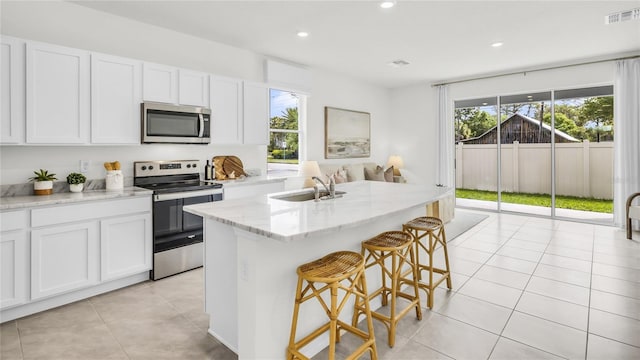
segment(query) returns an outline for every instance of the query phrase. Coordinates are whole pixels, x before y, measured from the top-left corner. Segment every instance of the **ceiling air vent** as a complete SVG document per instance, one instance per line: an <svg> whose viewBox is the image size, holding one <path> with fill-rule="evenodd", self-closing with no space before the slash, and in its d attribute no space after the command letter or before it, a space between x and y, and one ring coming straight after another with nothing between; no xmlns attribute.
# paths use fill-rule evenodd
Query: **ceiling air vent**
<svg viewBox="0 0 640 360"><path fill-rule="evenodd" d="M633 20L640 20L640 8L636 8L631 10L620 12L615 13L605 16L605 24L611 24L623 22Z"/></svg>
<svg viewBox="0 0 640 360"><path fill-rule="evenodd" d="M400 59L389 62L390 63L386 64L392 67L397 68L405 66L410 64L410 63L404 60Z"/></svg>

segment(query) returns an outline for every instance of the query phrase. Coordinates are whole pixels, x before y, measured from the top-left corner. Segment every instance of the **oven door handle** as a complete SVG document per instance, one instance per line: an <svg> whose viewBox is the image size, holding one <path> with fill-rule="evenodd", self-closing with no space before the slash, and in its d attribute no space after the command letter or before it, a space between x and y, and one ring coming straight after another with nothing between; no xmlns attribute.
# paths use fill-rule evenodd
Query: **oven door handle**
<svg viewBox="0 0 640 360"><path fill-rule="evenodd" d="M213 190L201 190L184 192L161 194L156 194L153 198L154 202L171 200L178 199L188 198L201 196L221 194L223 193L222 189L217 189Z"/></svg>
<svg viewBox="0 0 640 360"><path fill-rule="evenodd" d="M204 115L202 114L198 114L199 120L199 132L198 137L201 138L204 136Z"/></svg>

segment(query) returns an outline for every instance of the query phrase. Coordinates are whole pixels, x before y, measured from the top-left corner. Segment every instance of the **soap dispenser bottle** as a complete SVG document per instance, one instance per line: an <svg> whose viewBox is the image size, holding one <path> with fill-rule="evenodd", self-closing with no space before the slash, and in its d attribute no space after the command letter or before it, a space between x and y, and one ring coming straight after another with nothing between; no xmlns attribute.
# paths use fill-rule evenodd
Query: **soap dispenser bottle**
<svg viewBox="0 0 640 360"><path fill-rule="evenodd" d="M213 180L212 175L212 167L209 160L208 159L205 168L205 180Z"/></svg>

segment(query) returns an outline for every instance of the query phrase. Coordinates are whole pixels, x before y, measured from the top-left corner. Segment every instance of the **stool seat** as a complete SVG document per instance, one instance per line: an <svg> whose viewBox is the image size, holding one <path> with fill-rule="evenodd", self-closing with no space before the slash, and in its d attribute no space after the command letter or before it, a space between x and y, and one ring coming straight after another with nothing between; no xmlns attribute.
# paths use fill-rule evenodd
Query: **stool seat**
<svg viewBox="0 0 640 360"><path fill-rule="evenodd" d="M358 269L362 267L363 257L358 253L347 251L339 251L327 255L319 259L299 266L297 270L298 275L309 281L318 282L327 282L340 281L349 277L360 270Z"/></svg>
<svg viewBox="0 0 640 360"><path fill-rule="evenodd" d="M443 223L441 219L434 217L428 217L419 217L411 220L404 224L404 226L426 231L430 230L434 231L439 229L438 228L443 226Z"/></svg>
<svg viewBox="0 0 640 360"><path fill-rule="evenodd" d="M340 341L340 332L344 330L353 334L364 341L347 359L354 359L369 351L372 360L377 360L377 352L369 303L366 297L367 292L364 267L364 257L356 252L344 251L339 251L326 255L319 259L301 265L297 268L298 280L296 291L290 338L286 353L287 359L308 359L300 350L312 341L328 331L329 335L329 359L334 360L336 351L335 343ZM316 299L327 316L330 320L301 339L296 339L297 324L300 306L305 302L312 299ZM367 317L368 333L339 319L340 312L348 302L350 295L356 296L356 302L360 299L364 299L364 312ZM330 292L328 303L322 295L326 290ZM302 286L306 281L306 286Z"/></svg>
<svg viewBox="0 0 640 360"><path fill-rule="evenodd" d="M413 238L409 233L401 231L386 231L368 240L362 242L362 253L365 258L365 269L376 266L381 269L382 286L368 295L368 301L381 295L382 306L387 306L390 296L391 304L389 311L389 316L377 311L371 311L372 317L382 322L388 328L388 345L393 348L395 341L395 335L398 322L403 317L414 307L418 321L422 319L417 281L417 269L414 255ZM362 302L356 301L352 325L356 326L359 315L363 313L365 309ZM408 300L409 304L397 312L396 305L398 296ZM413 290L413 294L406 293L400 290L403 283L410 284ZM411 278L407 277L411 273Z"/></svg>
<svg viewBox="0 0 640 360"><path fill-rule="evenodd" d="M441 219L434 217L427 216L415 218L403 224L403 230L413 236L416 255L418 286L427 293L427 307L432 309L434 300L434 290L444 281L446 281L448 289L452 289L451 274L450 270L444 225ZM445 269L438 268L433 265L433 260L438 244L443 249L445 264ZM428 282L423 281L422 276L423 271L428 272ZM427 262L420 261L421 253L426 254ZM434 280L434 273L441 275L440 279Z"/></svg>

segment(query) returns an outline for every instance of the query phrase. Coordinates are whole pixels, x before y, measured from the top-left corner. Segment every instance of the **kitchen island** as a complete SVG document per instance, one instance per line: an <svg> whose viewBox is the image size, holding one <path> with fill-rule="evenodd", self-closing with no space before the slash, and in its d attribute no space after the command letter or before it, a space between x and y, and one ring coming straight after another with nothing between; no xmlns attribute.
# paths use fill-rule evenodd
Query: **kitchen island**
<svg viewBox="0 0 640 360"><path fill-rule="evenodd" d="M281 198L284 193L187 206L183 210L203 217L205 225L205 312L210 315L210 333L238 354L239 359L284 359L289 336L297 278L296 269L299 265L316 259L328 253L341 250L360 251L360 242L385 231L401 229L403 223L415 217L426 215L426 206L446 196L452 190L432 186L364 181L336 185L337 190L347 192L341 198L317 201L288 201ZM327 319L320 306L311 302L301 308L297 334L303 335ZM319 338L306 347L310 357L328 345L328 336ZM380 282L375 273L367 274L368 287L373 290ZM349 311L344 311L340 318L350 319Z"/></svg>

